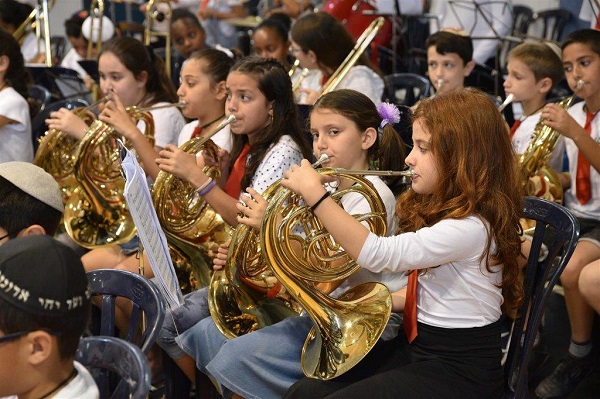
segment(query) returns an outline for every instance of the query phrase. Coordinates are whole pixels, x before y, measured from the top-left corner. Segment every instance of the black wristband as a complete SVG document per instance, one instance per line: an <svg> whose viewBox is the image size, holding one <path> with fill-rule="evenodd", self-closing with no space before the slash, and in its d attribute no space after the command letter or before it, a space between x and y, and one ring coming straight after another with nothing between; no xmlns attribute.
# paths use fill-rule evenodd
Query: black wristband
<svg viewBox="0 0 600 399"><path fill-rule="evenodd" d="M321 198L314 204L310 207L310 208L313 213L316 209L321 203L323 201L328 197L330 196L330 195L329 191L325 191L325 192Z"/></svg>

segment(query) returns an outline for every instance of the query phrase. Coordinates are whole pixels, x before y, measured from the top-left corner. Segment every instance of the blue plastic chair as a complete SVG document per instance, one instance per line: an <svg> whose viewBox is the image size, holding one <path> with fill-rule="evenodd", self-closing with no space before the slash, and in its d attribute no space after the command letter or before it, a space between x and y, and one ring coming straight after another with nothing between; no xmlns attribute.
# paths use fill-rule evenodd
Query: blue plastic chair
<svg viewBox="0 0 600 399"><path fill-rule="evenodd" d="M165 314L165 301L154 284L145 277L128 271L112 269L101 269L87 272L88 280L92 296L101 295L101 311L99 332L93 335L115 336L116 332L115 323L115 301L118 296L131 300L133 306L128 331L124 332L126 340L139 345L143 353L147 354L154 343L162 326ZM139 339L138 330L143 313L145 320L145 328Z"/></svg>
<svg viewBox="0 0 600 399"><path fill-rule="evenodd" d="M519 312L521 316L515 320L512 331L512 335L504 368L507 391L506 396L510 398L525 398L528 394L528 376L527 367L537 332L549 297L553 288L567 264L577 244L579 237L579 223L571 213L564 207L548 200L532 197L526 197L524 207L524 217L536 221L532 244L525 271L524 285L525 291L525 299ZM548 252L543 261L539 261L542 248L542 239L547 248ZM524 342L521 346L521 339L524 334Z"/></svg>
<svg viewBox="0 0 600 399"><path fill-rule="evenodd" d="M420 75L412 73L395 73L384 76L385 88L385 95L389 101L398 105L412 106L413 105L420 100L429 96L431 85L428 79Z"/></svg>
<svg viewBox="0 0 600 399"><path fill-rule="evenodd" d="M117 398L146 399L150 389L150 371L148 362L143 352L136 346L124 340L115 337L95 336L96 337L81 338L76 356L76 360L87 368L94 378L99 389L101 399L108 398ZM111 395L111 374L119 377L117 387Z"/></svg>

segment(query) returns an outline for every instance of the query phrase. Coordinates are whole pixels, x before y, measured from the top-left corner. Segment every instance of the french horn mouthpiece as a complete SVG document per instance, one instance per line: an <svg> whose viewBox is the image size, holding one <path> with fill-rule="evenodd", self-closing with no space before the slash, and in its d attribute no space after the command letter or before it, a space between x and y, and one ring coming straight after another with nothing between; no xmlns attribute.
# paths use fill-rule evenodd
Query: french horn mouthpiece
<svg viewBox="0 0 600 399"><path fill-rule="evenodd" d="M506 98L502 104L498 107L498 111L501 112L512 102L514 98L514 94L512 93L510 93Z"/></svg>
<svg viewBox="0 0 600 399"><path fill-rule="evenodd" d="M312 167L315 168L319 166L323 163L327 161L329 158L329 156L323 152L317 161L312 164Z"/></svg>
<svg viewBox="0 0 600 399"><path fill-rule="evenodd" d="M584 87L585 83L586 82L580 79L576 83L576 90L582 90Z"/></svg>

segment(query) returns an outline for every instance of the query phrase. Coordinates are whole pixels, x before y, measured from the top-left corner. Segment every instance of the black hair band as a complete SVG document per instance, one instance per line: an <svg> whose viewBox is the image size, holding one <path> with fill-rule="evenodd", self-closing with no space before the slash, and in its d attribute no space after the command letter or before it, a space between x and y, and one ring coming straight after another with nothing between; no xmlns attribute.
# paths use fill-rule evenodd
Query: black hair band
<svg viewBox="0 0 600 399"><path fill-rule="evenodd" d="M328 197L330 196L330 192L329 191L325 191L325 192L321 198L314 204L310 207L310 208L313 213L319 205Z"/></svg>

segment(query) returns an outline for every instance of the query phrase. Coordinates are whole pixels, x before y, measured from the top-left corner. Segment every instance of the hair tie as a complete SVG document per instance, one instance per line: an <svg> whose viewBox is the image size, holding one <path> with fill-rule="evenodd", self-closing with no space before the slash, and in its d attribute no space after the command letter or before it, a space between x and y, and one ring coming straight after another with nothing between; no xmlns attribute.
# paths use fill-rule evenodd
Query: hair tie
<svg viewBox="0 0 600 399"><path fill-rule="evenodd" d="M394 124L400 122L400 112L396 105L392 104L388 102L383 102L377 106L377 110L379 115L382 119L380 126L382 128L389 124Z"/></svg>

